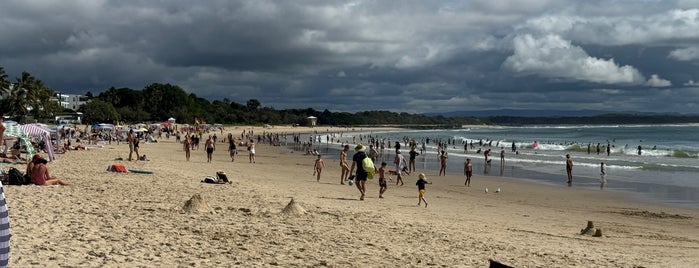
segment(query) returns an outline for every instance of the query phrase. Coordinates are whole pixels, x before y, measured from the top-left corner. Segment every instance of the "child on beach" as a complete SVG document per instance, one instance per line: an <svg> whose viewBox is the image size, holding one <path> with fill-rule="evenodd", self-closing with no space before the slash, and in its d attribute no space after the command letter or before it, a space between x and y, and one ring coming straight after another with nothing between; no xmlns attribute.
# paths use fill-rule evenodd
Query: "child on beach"
<svg viewBox="0 0 699 268"><path fill-rule="evenodd" d="M379 178L379 185L380 187L379 198L383 198L383 194L387 189L387 184L385 176L387 163L382 161L381 166L378 171L380 177Z"/></svg>
<svg viewBox="0 0 699 268"><path fill-rule="evenodd" d="M428 184L432 184L432 182L428 182L425 177L425 175L426 174L422 173L418 175L418 180L416 183L417 187L418 185L419 199L418 205L419 207L424 200L425 205L425 209L428 205L424 197L425 189L425 185Z"/></svg>
<svg viewBox="0 0 699 268"><path fill-rule="evenodd" d="M324 166L324 164L320 154L318 154L317 157L316 161L315 159L314 170L314 175L317 175L317 181L319 182L322 170Z"/></svg>

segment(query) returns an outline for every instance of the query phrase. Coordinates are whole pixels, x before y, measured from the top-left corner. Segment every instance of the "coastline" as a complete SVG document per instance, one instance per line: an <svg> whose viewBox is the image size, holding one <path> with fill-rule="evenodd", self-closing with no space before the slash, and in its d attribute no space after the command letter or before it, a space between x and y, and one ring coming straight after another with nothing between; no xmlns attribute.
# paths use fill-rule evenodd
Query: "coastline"
<svg viewBox="0 0 699 268"><path fill-rule="evenodd" d="M699 210L664 205L640 203L613 192L554 186L503 177L474 175L471 188L463 187L463 177L455 174L437 178L435 169L425 172L432 184L427 187L428 208L417 207L416 174L407 177L403 187L390 183L384 199L378 199L377 180L369 181L367 201L359 202L357 188L339 185L339 161L327 158L320 184L311 176L314 158L282 147L259 145L256 163L250 164L243 150L231 164L224 143L218 143L213 163L206 163L204 150L193 151L191 162L186 162L180 145L172 139L142 145L142 153L147 154L150 161L118 161L113 159L128 155L128 144L106 144L103 148L67 153L48 165L52 174L76 185L67 187L5 186L12 232L10 265L19 267L52 265L121 267L126 266L283 266L371 267L439 265L454 266L486 266L489 258L517 267L552 266L690 267L699 265L698 243ZM218 170L225 171L234 184L218 185L200 183L204 176L213 174ZM153 174L121 174L104 171L110 164L122 164L132 169L151 170ZM183 211L184 202L199 193L207 205L196 211ZM602 238L579 235L589 219L605 232ZM308 212L304 214L281 213L292 198ZM301 133L299 128L257 128L254 133L271 132ZM485 187L503 189L499 194L482 192ZM238 136L243 128L226 129Z"/></svg>

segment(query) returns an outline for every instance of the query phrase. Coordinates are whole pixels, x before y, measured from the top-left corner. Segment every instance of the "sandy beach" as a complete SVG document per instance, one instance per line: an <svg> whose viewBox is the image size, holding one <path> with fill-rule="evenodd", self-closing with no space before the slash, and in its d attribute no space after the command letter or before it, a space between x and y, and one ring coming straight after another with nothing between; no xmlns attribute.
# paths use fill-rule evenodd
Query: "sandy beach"
<svg viewBox="0 0 699 268"><path fill-rule="evenodd" d="M619 193L570 187L539 184L510 178L474 175L470 188L465 187L462 173L437 177L438 170L421 170L433 184L427 185L426 198L430 207L417 207L416 172L406 177L404 187L390 182L384 199L378 199L378 179L367 182L367 198L361 202L355 186L339 185L340 170L338 160L327 159L320 183L312 174L315 157L281 147L258 144L256 163L250 163L243 147L233 163L228 155L226 143L219 142L211 163L207 163L205 149L194 150L188 163L181 146L172 138L153 143L141 143L141 153L146 154L149 161L114 160L128 157L128 144L108 144L85 151L73 151L60 155L48 166L52 175L75 185L71 186L5 186L12 235L10 267L382 267L487 267L489 258L517 267L699 267L699 210L634 202ZM225 171L232 184L201 184L203 177L215 175L218 170ZM111 164L121 164L130 169L147 170L154 174L116 173L105 171ZM278 127L267 129L256 127L254 133L313 131L309 129ZM602 237L580 234L589 221L602 230ZM204 202L186 204L196 194ZM284 210L292 198L299 207ZM228 128L236 137L245 128Z"/></svg>

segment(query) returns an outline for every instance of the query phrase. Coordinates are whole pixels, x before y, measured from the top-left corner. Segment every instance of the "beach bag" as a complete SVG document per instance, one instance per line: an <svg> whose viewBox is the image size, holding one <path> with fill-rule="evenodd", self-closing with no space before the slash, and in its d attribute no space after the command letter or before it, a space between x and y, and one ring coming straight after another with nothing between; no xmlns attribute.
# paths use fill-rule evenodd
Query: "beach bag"
<svg viewBox="0 0 699 268"><path fill-rule="evenodd" d="M364 171L368 173L368 174L367 178L372 180L375 174L375 169L373 161L370 157L369 158L368 156L363 159L362 164Z"/></svg>
<svg viewBox="0 0 699 268"><path fill-rule="evenodd" d="M31 184L31 180L23 175L22 172L17 169L13 167L11 167L8 172L8 184L11 185L26 185Z"/></svg>
<svg viewBox="0 0 699 268"><path fill-rule="evenodd" d="M218 181L215 177L209 176L205 177L201 182L206 183L218 183Z"/></svg>

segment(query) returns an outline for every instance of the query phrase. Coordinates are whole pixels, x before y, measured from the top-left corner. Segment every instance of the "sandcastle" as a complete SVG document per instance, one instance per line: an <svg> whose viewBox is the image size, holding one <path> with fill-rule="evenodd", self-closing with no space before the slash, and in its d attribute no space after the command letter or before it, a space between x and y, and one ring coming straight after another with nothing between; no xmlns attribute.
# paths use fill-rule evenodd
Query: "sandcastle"
<svg viewBox="0 0 699 268"><path fill-rule="evenodd" d="M306 213L306 210L298 204L297 204L293 198L292 198L285 208L282 210L282 214L293 215L302 215Z"/></svg>
<svg viewBox="0 0 699 268"><path fill-rule="evenodd" d="M189 200L185 202L184 206L182 207L183 211L188 212L211 212L212 210L208 205L203 199L200 194L194 194Z"/></svg>

